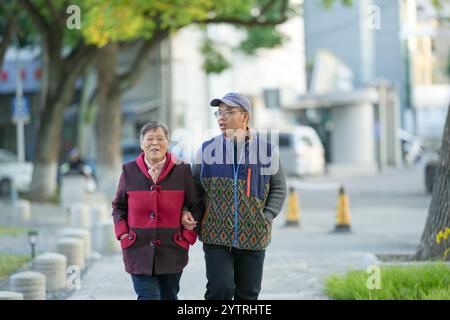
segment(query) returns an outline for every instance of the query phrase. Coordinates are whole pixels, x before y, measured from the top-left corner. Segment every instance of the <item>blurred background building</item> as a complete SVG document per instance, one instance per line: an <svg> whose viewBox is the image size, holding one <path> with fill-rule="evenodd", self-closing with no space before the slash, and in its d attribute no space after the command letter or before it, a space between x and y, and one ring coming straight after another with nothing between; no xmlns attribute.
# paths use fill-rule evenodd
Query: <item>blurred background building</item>
<svg viewBox="0 0 450 320"><path fill-rule="evenodd" d="M239 91L249 96L254 104L253 126L257 128L281 127L289 125L306 125L314 128L324 146L326 160L331 171L359 168L371 172L390 166L400 166L404 157L404 135L398 136L399 128L414 136L420 136L432 148L437 148L442 133L444 116L450 99L449 60L450 36L449 31L450 3L443 1L443 10L437 11L429 0L363 0L354 2L353 6L344 6L338 1L327 10L316 1L303 1L303 16L294 18L279 27L288 39L276 49L259 49L254 57L233 49L243 35L239 30L227 25L209 26L205 29L187 27L166 40L147 57L150 66L136 85L124 95L122 101L123 123L123 151L132 154L140 150L136 142L139 129L146 121L159 119L167 123L173 131L178 128L201 132L212 128L211 135L217 132L209 101L230 91ZM12 120L12 101L16 88L16 70L20 63L25 95L32 119L26 126L26 160L32 160L36 146L37 110L41 73L39 48L22 50L18 53L10 47L0 73L0 148L15 151L16 128ZM95 153L94 124L80 129L79 114L83 106L83 93L95 87L95 74L88 74L78 84L73 103L65 112L64 141L61 155L67 154L79 134L83 135L81 148L84 156L92 161ZM204 38L211 38L220 45L231 64L230 68L221 74L206 74L202 68L203 58L200 48ZM128 65L135 47L131 46L120 54L120 65ZM193 148L205 137L200 135L196 137Z"/></svg>

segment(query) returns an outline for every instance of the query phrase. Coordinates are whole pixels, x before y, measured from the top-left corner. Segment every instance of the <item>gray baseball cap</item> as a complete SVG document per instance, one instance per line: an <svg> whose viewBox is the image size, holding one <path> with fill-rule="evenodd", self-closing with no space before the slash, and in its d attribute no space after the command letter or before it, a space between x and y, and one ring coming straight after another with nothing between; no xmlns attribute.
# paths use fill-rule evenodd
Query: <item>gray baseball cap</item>
<svg viewBox="0 0 450 320"><path fill-rule="evenodd" d="M223 103L230 107L241 107L245 109L248 113L251 113L251 103L249 99L245 95L238 93L231 92L226 94L223 98L217 98L213 99L210 103L210 106L217 107L218 107L220 103Z"/></svg>

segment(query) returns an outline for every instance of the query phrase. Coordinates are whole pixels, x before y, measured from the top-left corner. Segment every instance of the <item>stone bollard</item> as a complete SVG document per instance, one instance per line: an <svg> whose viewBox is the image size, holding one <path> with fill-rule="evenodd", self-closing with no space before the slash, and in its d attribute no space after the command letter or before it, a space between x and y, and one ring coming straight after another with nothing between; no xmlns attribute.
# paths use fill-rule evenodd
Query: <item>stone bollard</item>
<svg viewBox="0 0 450 320"><path fill-rule="evenodd" d="M96 250L100 252L105 254L121 252L120 242L115 238L114 225L112 221L104 221L96 226L95 230L96 238Z"/></svg>
<svg viewBox="0 0 450 320"><path fill-rule="evenodd" d="M74 265L79 266L80 270L83 270L85 267L85 262L84 245L83 241L79 238L71 237L65 237L57 240L57 252L66 256L67 260L67 267Z"/></svg>
<svg viewBox="0 0 450 320"><path fill-rule="evenodd" d="M24 298L22 293L9 291L0 291L0 300L23 300Z"/></svg>
<svg viewBox="0 0 450 320"><path fill-rule="evenodd" d="M86 200L86 178L81 175L64 175L61 180L61 187L60 196L61 202L65 204L82 203Z"/></svg>
<svg viewBox="0 0 450 320"><path fill-rule="evenodd" d="M82 228L66 228L62 230L62 236L65 237L71 237L80 238L83 242L84 248L85 260L87 260L91 257L92 253L91 247L92 245L92 240L91 233L89 230Z"/></svg>
<svg viewBox="0 0 450 320"><path fill-rule="evenodd" d="M80 203L76 203L78 204L74 204L70 205L69 214L69 225L73 227L85 228L89 229L91 226L89 207L87 205Z"/></svg>
<svg viewBox="0 0 450 320"><path fill-rule="evenodd" d="M46 300L46 278L44 274L37 272L29 271L14 274L10 278L10 290L16 292L23 293L23 300Z"/></svg>
<svg viewBox="0 0 450 320"><path fill-rule="evenodd" d="M108 209L106 205L102 204L94 204L90 206L90 220L92 228L95 228L95 226L102 222L106 221L108 218Z"/></svg>
<svg viewBox="0 0 450 320"><path fill-rule="evenodd" d="M30 220L31 218L31 205L29 201L27 200L21 199L16 202L15 210L16 216L16 218L18 222L26 222Z"/></svg>
<svg viewBox="0 0 450 320"><path fill-rule="evenodd" d="M66 282L66 277L67 259L64 255L57 253L49 253L51 252L38 255L33 262L34 269L38 272L43 273L46 277L46 288L47 292L53 291L65 288Z"/></svg>

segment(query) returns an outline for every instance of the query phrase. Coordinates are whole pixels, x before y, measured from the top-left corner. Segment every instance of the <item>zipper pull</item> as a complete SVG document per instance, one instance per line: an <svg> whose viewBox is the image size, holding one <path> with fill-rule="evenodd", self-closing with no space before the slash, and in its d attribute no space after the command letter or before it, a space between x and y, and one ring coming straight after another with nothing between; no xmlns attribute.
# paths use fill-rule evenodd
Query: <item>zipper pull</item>
<svg viewBox="0 0 450 320"><path fill-rule="evenodd" d="M249 197L250 197L250 190L251 184L250 186L251 178L251 169L249 166L247 174L247 185L246 196Z"/></svg>

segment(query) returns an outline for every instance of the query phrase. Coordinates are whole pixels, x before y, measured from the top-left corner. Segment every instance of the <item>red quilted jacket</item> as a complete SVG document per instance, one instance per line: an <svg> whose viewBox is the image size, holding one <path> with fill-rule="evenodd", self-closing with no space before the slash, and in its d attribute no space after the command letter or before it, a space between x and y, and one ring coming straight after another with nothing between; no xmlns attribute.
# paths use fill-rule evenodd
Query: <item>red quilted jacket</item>
<svg viewBox="0 0 450 320"><path fill-rule="evenodd" d="M150 176L142 153L134 160L123 165L116 196L112 203L116 237L119 238L123 233L130 233L127 237L121 240L121 244L126 271L131 274L146 275L166 274L180 272L187 265L189 245L195 244L197 232L183 229L180 223L183 204L187 207L197 221L200 221L203 213L203 203L195 186L191 171L190 165L185 163L175 164L176 157L170 153L166 153L167 160L157 181L153 181Z"/></svg>

